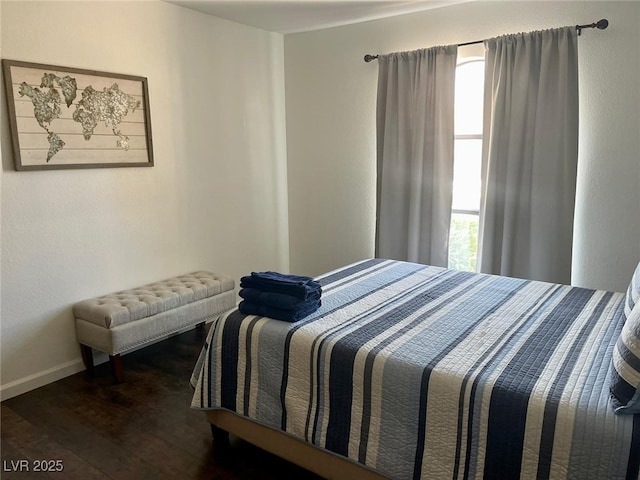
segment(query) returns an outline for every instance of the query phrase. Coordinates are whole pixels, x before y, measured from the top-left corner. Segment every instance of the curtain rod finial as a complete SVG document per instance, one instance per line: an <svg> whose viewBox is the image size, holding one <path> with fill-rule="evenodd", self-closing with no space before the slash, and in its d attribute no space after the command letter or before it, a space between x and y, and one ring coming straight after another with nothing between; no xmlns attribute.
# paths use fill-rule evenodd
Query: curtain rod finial
<svg viewBox="0 0 640 480"><path fill-rule="evenodd" d="M366 54L364 57L364 61L368 63L378 58L378 55L374 55Z"/></svg>
<svg viewBox="0 0 640 480"><path fill-rule="evenodd" d="M582 35L581 34L582 29L587 28L596 28L602 30L606 29L608 27L609 23L607 19L602 19L598 21L599 22L583 25L576 25L576 28L578 35Z"/></svg>

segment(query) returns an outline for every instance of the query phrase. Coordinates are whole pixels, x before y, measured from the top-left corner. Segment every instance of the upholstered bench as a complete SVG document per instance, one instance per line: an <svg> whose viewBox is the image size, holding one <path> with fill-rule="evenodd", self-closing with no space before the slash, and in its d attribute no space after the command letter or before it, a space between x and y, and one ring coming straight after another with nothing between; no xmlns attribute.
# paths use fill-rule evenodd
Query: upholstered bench
<svg viewBox="0 0 640 480"><path fill-rule="evenodd" d="M80 344L83 361L89 372L93 372L92 348L108 354L114 376L118 382L122 382L123 376L120 354L128 350L151 343L191 326L202 325L207 321L215 318L221 313L234 307L236 301L234 280L230 277L203 271L198 271L140 287L82 301L73 306L76 328L77 339Z"/></svg>

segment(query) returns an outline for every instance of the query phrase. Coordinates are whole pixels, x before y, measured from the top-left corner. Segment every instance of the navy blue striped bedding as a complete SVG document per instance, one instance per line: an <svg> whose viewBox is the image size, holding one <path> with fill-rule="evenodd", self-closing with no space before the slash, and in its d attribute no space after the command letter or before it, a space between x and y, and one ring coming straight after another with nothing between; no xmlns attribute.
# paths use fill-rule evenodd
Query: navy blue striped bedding
<svg viewBox="0 0 640 480"><path fill-rule="evenodd" d="M624 323L624 294L451 270L397 261L374 259L350 265L317 278L323 287L322 308L295 324L230 311L215 321L192 377L194 409L227 409L361 464L393 479L637 479L640 460L640 415L615 415L610 399L609 380L612 351Z"/></svg>

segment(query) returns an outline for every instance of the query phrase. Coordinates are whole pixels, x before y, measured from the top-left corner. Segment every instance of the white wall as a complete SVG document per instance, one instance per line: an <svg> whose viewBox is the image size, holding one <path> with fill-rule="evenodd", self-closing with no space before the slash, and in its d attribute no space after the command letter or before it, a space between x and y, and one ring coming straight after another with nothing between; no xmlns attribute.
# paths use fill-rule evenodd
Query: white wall
<svg viewBox="0 0 640 480"><path fill-rule="evenodd" d="M162 2L2 2L0 27L3 58L148 77L155 167L15 172L4 98L2 91L1 258L1 377L3 399L82 369L70 306L76 301L199 269L208 269L238 277L254 269L288 270L288 241L283 36L247 27Z"/></svg>
<svg viewBox="0 0 640 480"><path fill-rule="evenodd" d="M291 270L314 275L346 263L374 255L375 205L375 106L377 63L365 64L362 59L365 53L384 53L478 40L504 34L594 22L607 17L611 26L605 31L585 30L579 40L579 62L581 102L578 187L575 228L573 284L620 291L625 289L635 266L640 259L640 84L640 2L474 2L387 19L320 31L285 36L285 54Z"/></svg>

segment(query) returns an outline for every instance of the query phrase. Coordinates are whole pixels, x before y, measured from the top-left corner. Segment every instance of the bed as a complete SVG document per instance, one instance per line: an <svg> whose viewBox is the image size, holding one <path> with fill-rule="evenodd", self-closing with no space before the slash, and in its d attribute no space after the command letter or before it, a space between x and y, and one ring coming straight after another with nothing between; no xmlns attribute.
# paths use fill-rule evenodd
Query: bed
<svg viewBox="0 0 640 480"><path fill-rule="evenodd" d="M211 328L190 382L195 390L191 407L205 411L209 422L217 429L231 432L328 478L464 479L637 479L640 460L640 414L615 415L610 393L612 353L626 319L624 294L447 269L391 260L367 259L317 277L323 288L321 308L296 324L230 311L218 318Z"/></svg>

